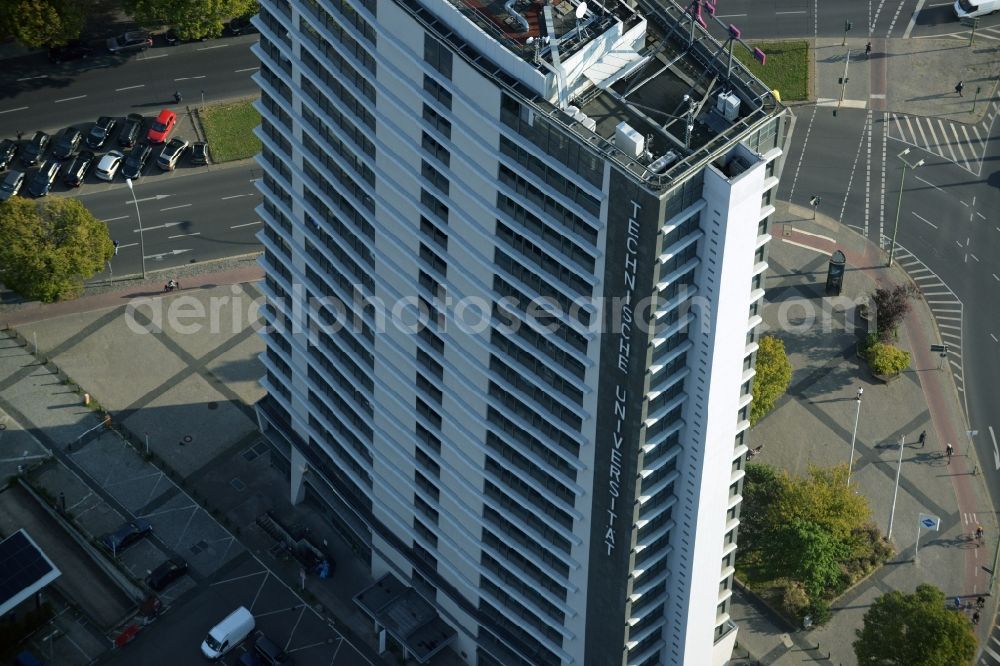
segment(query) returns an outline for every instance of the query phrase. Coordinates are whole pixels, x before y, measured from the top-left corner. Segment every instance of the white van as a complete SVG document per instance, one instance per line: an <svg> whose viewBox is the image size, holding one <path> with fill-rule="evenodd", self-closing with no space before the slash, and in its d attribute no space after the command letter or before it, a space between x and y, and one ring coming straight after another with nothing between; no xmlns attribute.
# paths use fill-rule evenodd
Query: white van
<svg viewBox="0 0 1000 666"><path fill-rule="evenodd" d="M244 607L239 607L210 630L201 646L201 650L204 656L212 660L217 660L246 638L255 627L255 621L253 615Z"/></svg>
<svg viewBox="0 0 1000 666"><path fill-rule="evenodd" d="M1000 0L956 0L954 7L955 13L959 18L972 17L980 17L1000 11Z"/></svg>

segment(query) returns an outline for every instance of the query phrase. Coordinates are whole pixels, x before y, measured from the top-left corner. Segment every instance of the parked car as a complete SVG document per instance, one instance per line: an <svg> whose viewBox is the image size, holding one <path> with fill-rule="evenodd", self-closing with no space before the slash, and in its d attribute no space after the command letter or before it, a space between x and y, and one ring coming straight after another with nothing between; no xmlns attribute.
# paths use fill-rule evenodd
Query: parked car
<svg viewBox="0 0 1000 666"><path fill-rule="evenodd" d="M276 644L261 633L257 638L254 645L254 650L257 655L261 657L262 661L269 666L284 666L292 664L293 660Z"/></svg>
<svg viewBox="0 0 1000 666"><path fill-rule="evenodd" d="M38 163L50 141L50 136L43 131L37 131L27 145L23 148L20 158L21 162L26 166L33 166Z"/></svg>
<svg viewBox="0 0 1000 666"><path fill-rule="evenodd" d="M146 142L135 147L125 159L121 168L121 172L124 178L131 179L136 179L140 177L145 166L153 151L153 147Z"/></svg>
<svg viewBox="0 0 1000 666"><path fill-rule="evenodd" d="M163 109L158 115L149 128L147 135L147 140L151 143L164 143L172 130L175 126L177 120L176 113L168 109Z"/></svg>
<svg viewBox="0 0 1000 666"><path fill-rule="evenodd" d="M70 127L63 131L56 140L53 147L52 156L56 159L63 160L73 156L77 151L83 139L82 133L76 127Z"/></svg>
<svg viewBox="0 0 1000 666"><path fill-rule="evenodd" d="M33 176L27 187L28 193L35 197L42 197L47 195L57 177L61 167L61 163L57 160L53 159L49 159L42 163L38 170Z"/></svg>
<svg viewBox="0 0 1000 666"><path fill-rule="evenodd" d="M194 142L191 147L190 163L193 165L204 165L209 163L209 157L208 144L205 142Z"/></svg>
<svg viewBox="0 0 1000 666"><path fill-rule="evenodd" d="M98 164L95 174L99 179L107 181L112 181L120 166L125 156L121 151L113 150L103 156Z"/></svg>
<svg viewBox="0 0 1000 666"><path fill-rule="evenodd" d="M55 63L60 63L86 59L93 55L93 49L78 40L73 40L63 46L58 46L50 47L49 52L49 59Z"/></svg>
<svg viewBox="0 0 1000 666"><path fill-rule="evenodd" d="M13 160L19 149L19 145L16 141L9 139L4 139L0 144L0 170L7 169L13 162Z"/></svg>
<svg viewBox="0 0 1000 666"><path fill-rule="evenodd" d="M144 117L140 114L134 113L127 116L118 135L117 141L119 146L130 148L135 145L142 131L144 123Z"/></svg>
<svg viewBox="0 0 1000 666"><path fill-rule="evenodd" d="M207 35L199 38L191 39L181 39L172 27L163 34L164 42L170 46L175 46L183 42L192 42L196 41L203 42L210 40Z"/></svg>
<svg viewBox="0 0 1000 666"><path fill-rule="evenodd" d="M201 646L202 655L211 660L218 660L242 642L253 630L255 626L255 619L248 609L241 606L227 616L209 631Z"/></svg>
<svg viewBox="0 0 1000 666"><path fill-rule="evenodd" d="M157 165L163 170L174 170L180 157L188 147L189 143L181 137L174 137L165 145L157 159Z"/></svg>
<svg viewBox="0 0 1000 666"><path fill-rule="evenodd" d="M249 652L245 652L240 657L238 664L238 666L264 666L264 664L256 654Z"/></svg>
<svg viewBox="0 0 1000 666"><path fill-rule="evenodd" d="M23 185L25 178L25 173L17 171L9 171L0 183L0 202L7 200L18 194Z"/></svg>
<svg viewBox="0 0 1000 666"><path fill-rule="evenodd" d="M116 554L137 541L147 534L152 532L152 527L149 522L138 517L134 522L127 522L114 531L107 533L100 537L99 541L111 554Z"/></svg>
<svg viewBox="0 0 1000 666"><path fill-rule="evenodd" d="M88 170L92 165L95 159L94 153L89 151L82 151L67 165L64 171L63 181L66 186L73 187L79 187L82 183Z"/></svg>
<svg viewBox="0 0 1000 666"><path fill-rule="evenodd" d="M117 120L112 117L100 116L88 134L86 141L87 146L93 149L98 149L102 148L109 138L117 124Z"/></svg>
<svg viewBox="0 0 1000 666"><path fill-rule="evenodd" d="M160 591L164 589L171 583L185 574L188 570L188 563L182 559L174 558L164 562L151 572L146 578L146 584L152 589L156 591Z"/></svg>
<svg viewBox="0 0 1000 666"><path fill-rule="evenodd" d="M143 51L152 46L153 40L149 33L144 31L130 31L116 37L112 37L107 40L107 48L112 53L125 53Z"/></svg>

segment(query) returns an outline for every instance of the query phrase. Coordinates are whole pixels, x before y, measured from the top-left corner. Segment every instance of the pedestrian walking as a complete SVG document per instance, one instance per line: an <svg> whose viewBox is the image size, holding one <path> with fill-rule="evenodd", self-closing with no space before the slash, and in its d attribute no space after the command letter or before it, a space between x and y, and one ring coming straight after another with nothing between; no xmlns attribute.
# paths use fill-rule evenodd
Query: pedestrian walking
<svg viewBox="0 0 1000 666"><path fill-rule="evenodd" d="M182 100L182 97L179 91L175 91L173 96L174 98L175 103L179 104Z"/></svg>
<svg viewBox="0 0 1000 666"><path fill-rule="evenodd" d="M949 442L946 447L946 455L948 459L949 466L954 452L954 447Z"/></svg>
<svg viewBox="0 0 1000 666"><path fill-rule="evenodd" d="M919 443L921 448L923 448L925 444L926 438L926 430L924 430L920 433L919 438Z"/></svg>
<svg viewBox="0 0 1000 666"><path fill-rule="evenodd" d="M981 543L984 535L984 531L982 526L978 525L975 532L976 539Z"/></svg>
<svg viewBox="0 0 1000 666"><path fill-rule="evenodd" d="M973 613L972 618L972 622L973 626L974 626L978 625L980 618L980 614L978 610Z"/></svg>
<svg viewBox="0 0 1000 666"><path fill-rule="evenodd" d="M117 256L119 252L120 246L120 241L116 240L114 242L113 240L114 252L114 256Z"/></svg>
<svg viewBox="0 0 1000 666"><path fill-rule="evenodd" d="M21 141L24 133L22 130L17 130L16 134L18 142L19 141Z"/></svg>
<svg viewBox="0 0 1000 666"><path fill-rule="evenodd" d="M979 596L976 600L976 606L978 609L982 609L984 607L985 603L985 599L983 596Z"/></svg>
<svg viewBox="0 0 1000 666"><path fill-rule="evenodd" d="M956 93L961 97L964 96L963 93L964 85L964 81L961 80L956 84L955 89Z"/></svg>
<svg viewBox="0 0 1000 666"><path fill-rule="evenodd" d="M957 595L954 599L954 606L956 610L961 610L961 601L960 599Z"/></svg>
<svg viewBox="0 0 1000 666"><path fill-rule="evenodd" d="M872 50L872 45L870 41L868 41L865 48L865 54L866 58L869 57Z"/></svg>

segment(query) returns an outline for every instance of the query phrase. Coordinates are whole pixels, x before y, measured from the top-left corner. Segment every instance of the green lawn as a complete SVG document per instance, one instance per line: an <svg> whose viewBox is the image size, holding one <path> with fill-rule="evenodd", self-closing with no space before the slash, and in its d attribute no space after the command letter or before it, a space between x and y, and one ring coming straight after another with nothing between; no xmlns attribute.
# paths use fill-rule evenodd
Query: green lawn
<svg viewBox="0 0 1000 666"><path fill-rule="evenodd" d="M261 141L253 134L253 130L262 119L250 100L238 103L213 106L203 109L198 113L210 147L210 154L213 162L218 163L249 158L261 151Z"/></svg>
<svg viewBox="0 0 1000 666"><path fill-rule="evenodd" d="M770 88L778 90L783 101L807 100L809 91L809 61L811 56L808 42L804 40L787 40L783 41L753 42L751 46L761 49L766 55L766 64L762 66L743 48L737 45L733 54Z"/></svg>

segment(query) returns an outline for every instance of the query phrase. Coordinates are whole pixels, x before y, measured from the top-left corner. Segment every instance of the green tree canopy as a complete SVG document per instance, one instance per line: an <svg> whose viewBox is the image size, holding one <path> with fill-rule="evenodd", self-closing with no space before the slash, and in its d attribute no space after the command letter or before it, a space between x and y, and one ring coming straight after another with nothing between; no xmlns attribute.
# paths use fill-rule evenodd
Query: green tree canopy
<svg viewBox="0 0 1000 666"><path fill-rule="evenodd" d="M113 254L114 250L106 225L94 217L77 199L55 198L41 203L16 197L0 204L0 281L26 298L48 302L78 296L82 291L84 281L102 269Z"/></svg>
<svg viewBox="0 0 1000 666"><path fill-rule="evenodd" d="M801 581L810 598L820 598L826 589L834 588L841 574L841 562L849 553L847 546L839 539L822 526L808 520L796 519L779 527L774 536L774 550L775 560L773 565L794 579Z"/></svg>
<svg viewBox="0 0 1000 666"><path fill-rule="evenodd" d="M0 5L0 35L8 34L14 36L21 44L33 48L58 45L62 45L79 36L84 26L85 17L80 0L4 0Z"/></svg>
<svg viewBox="0 0 1000 666"><path fill-rule="evenodd" d="M753 426L772 409L777 401L786 391L791 381L792 367L786 355L783 342L778 338L771 336L765 336L760 339L756 359L756 374L753 380L752 389L753 400L751 404L750 422Z"/></svg>
<svg viewBox="0 0 1000 666"><path fill-rule="evenodd" d="M165 25L171 25L181 39L196 39L204 37L217 37L222 33L224 21L230 18L256 13L258 6L258 0L124 0L125 10L140 24L148 28L154 28Z"/></svg>
<svg viewBox="0 0 1000 666"><path fill-rule="evenodd" d="M871 511L864 496L856 493L847 484L848 469L846 464L827 468L810 466L807 475L803 477L791 477L783 471L783 489L778 501L771 509L772 515L777 522L788 523L799 520L820 526L840 541L846 543L850 541L854 530L865 525L871 519Z"/></svg>
<svg viewBox="0 0 1000 666"><path fill-rule="evenodd" d="M976 649L976 641L969 622L964 614L947 609L944 593L933 585L921 584L912 595L893 591L878 598L865 614L863 628L856 631L857 639L852 643L860 666L955 666L972 663Z"/></svg>

